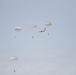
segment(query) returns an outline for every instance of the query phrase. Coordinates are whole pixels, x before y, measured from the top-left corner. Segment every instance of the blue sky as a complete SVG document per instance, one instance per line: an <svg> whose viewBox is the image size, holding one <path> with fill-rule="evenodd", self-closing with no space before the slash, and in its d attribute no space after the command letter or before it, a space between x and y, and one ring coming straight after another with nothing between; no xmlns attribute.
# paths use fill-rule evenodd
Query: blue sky
<svg viewBox="0 0 76 75"><path fill-rule="evenodd" d="M76 36L76 1L74 0L35 0L0 0L0 75L26 75L24 74L31 75L76 75ZM39 33L38 31L44 28L47 21L50 21L52 24L52 26L48 27L44 33ZM14 62L10 61L10 57L12 56L18 56L19 60ZM15 30L15 26L20 26L22 31L17 33ZM32 24L36 24L38 28L34 29L30 28L30 24L31 26ZM16 69L16 73L13 72L13 69ZM50 35L48 36L47 34L49 33ZM32 36L34 36L33 40L32 37ZM16 35L16 39L15 37Z"/></svg>

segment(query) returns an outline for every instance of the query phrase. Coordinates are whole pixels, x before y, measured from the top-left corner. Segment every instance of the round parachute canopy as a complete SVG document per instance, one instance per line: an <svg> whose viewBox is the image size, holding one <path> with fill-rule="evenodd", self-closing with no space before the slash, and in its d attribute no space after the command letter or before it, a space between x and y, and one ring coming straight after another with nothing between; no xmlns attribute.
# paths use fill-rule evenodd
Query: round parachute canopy
<svg viewBox="0 0 76 75"><path fill-rule="evenodd" d="M33 24L32 23L31 28L37 28L37 25Z"/></svg>
<svg viewBox="0 0 76 75"><path fill-rule="evenodd" d="M45 26L51 26L53 24L50 22L46 22Z"/></svg>
<svg viewBox="0 0 76 75"><path fill-rule="evenodd" d="M15 31L21 31L21 28L19 27L15 27Z"/></svg>
<svg viewBox="0 0 76 75"><path fill-rule="evenodd" d="M9 59L11 60L18 60L18 57L16 56L14 56Z"/></svg>

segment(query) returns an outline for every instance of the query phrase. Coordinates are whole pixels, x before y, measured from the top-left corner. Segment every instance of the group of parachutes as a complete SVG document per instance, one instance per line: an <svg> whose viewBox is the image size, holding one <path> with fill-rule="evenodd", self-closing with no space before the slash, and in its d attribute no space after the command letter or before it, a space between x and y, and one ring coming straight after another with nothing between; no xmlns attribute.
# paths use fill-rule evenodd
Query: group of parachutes
<svg viewBox="0 0 76 75"><path fill-rule="evenodd" d="M51 26L53 24L50 22L46 22L45 27L41 30L38 31L42 33L46 31L46 26ZM15 61L19 60L18 59L18 57L17 56L14 56L10 57L10 60ZM20 32L21 31L21 27L20 26L16 26L15 29L16 32ZM36 24L32 24L31 27L32 28L37 28L37 25ZM14 71L15 72L16 72L15 68ZM34 38L34 36L31 37ZM48 34L49 36L49 33ZM16 39L16 36L15 37Z"/></svg>

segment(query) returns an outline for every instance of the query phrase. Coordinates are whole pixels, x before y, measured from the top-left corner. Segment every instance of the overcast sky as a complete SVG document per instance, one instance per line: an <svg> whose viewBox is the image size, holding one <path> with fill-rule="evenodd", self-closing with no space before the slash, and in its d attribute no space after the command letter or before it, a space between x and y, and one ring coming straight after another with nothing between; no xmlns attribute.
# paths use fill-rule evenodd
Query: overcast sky
<svg viewBox="0 0 76 75"><path fill-rule="evenodd" d="M76 75L76 0L0 0L0 75ZM50 26L46 27L46 31L42 33L38 32L41 30L43 30L47 21L50 21L52 24L52 26ZM16 61L10 61L10 57L13 57L11 56L16 56L20 59ZM16 32L15 29L16 26L20 26L21 27L21 31L20 32ZM33 24L36 24L37 26L38 27L34 29L29 27ZM34 36L34 38L31 37ZM13 71L16 70L16 72ZM49 32L49 36L48 34Z"/></svg>

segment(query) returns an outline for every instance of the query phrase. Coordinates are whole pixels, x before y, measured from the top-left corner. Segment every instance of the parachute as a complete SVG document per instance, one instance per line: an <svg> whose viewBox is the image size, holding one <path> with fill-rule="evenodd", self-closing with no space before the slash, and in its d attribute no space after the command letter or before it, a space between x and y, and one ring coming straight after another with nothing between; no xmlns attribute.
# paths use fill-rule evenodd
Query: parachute
<svg viewBox="0 0 76 75"><path fill-rule="evenodd" d="M45 23L45 26L50 27L48 26L52 26L52 23L49 21ZM49 33L48 34L49 36Z"/></svg>
<svg viewBox="0 0 76 75"><path fill-rule="evenodd" d="M32 23L31 28L37 28L37 25L33 24Z"/></svg>
<svg viewBox="0 0 76 75"><path fill-rule="evenodd" d="M17 26L16 28L15 26L15 31L18 32L22 31L21 30L21 27ZM15 37L16 39L17 35L17 33Z"/></svg>
<svg viewBox="0 0 76 75"><path fill-rule="evenodd" d="M45 26L51 26L53 24L50 22L46 22Z"/></svg>
<svg viewBox="0 0 76 75"><path fill-rule="evenodd" d="M15 27L15 31L21 31L21 28L19 27Z"/></svg>
<svg viewBox="0 0 76 75"><path fill-rule="evenodd" d="M19 60L18 59L18 57L16 56L12 56L10 59L10 60L15 61ZM15 62L11 62L14 64L12 65L14 69L13 72L16 72L15 67L16 63L15 65Z"/></svg>
<svg viewBox="0 0 76 75"><path fill-rule="evenodd" d="M37 25L36 24L32 24L31 27L32 29L36 29L37 27ZM33 34L32 37L33 38L34 38Z"/></svg>
<svg viewBox="0 0 76 75"><path fill-rule="evenodd" d="M14 56L9 59L11 60L18 60L18 57L16 56Z"/></svg>

